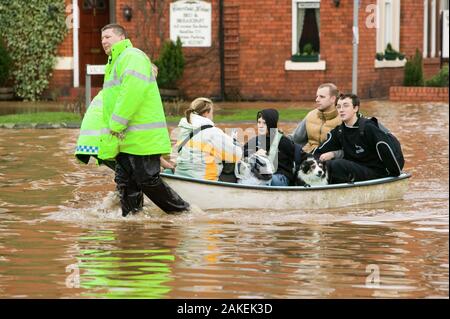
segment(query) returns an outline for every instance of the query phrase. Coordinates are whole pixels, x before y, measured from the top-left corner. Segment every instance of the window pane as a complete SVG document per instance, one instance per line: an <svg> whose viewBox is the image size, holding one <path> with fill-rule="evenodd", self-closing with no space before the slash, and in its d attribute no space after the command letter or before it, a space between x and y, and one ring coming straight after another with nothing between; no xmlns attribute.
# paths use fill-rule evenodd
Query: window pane
<svg viewBox="0 0 450 319"><path fill-rule="evenodd" d="M392 33L393 23L392 6L390 2L386 1L385 6L385 40L384 47L386 47L388 43L392 43L393 36Z"/></svg>
<svg viewBox="0 0 450 319"><path fill-rule="evenodd" d="M319 27L320 23L320 16L318 13L319 9L307 8L309 9L298 9L298 27L297 27L299 38L298 44L299 48L299 52L303 52L303 48L308 44L311 44L315 53L319 53L320 51Z"/></svg>

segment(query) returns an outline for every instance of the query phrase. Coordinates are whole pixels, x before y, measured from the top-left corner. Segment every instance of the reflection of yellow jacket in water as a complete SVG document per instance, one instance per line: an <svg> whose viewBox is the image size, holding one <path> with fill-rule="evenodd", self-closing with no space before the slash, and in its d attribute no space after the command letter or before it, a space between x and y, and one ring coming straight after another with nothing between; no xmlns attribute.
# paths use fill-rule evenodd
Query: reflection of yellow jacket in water
<svg viewBox="0 0 450 319"><path fill-rule="evenodd" d="M240 146L235 144L234 140L220 129L216 127L212 127L203 130L193 136L183 147L178 155L175 174L201 179L213 180L216 181L221 173L223 168L222 162L235 163L242 157L242 150ZM181 119L178 126L179 132L176 146L180 145L193 130L204 125L215 125L212 121L205 117L194 114L191 114L191 124L184 118Z"/></svg>
<svg viewBox="0 0 450 319"><path fill-rule="evenodd" d="M82 121L79 135L76 148L75 155L81 162L87 164L91 156L97 156L99 148L99 139L103 125L103 108L102 91L100 91L94 98L87 109Z"/></svg>

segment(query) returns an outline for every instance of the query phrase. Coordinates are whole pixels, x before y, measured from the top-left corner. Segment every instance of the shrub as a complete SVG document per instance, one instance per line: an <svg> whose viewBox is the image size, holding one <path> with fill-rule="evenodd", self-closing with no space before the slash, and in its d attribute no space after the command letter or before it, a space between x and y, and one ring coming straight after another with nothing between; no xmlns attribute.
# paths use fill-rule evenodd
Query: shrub
<svg viewBox="0 0 450 319"><path fill-rule="evenodd" d="M425 85L431 87L448 87L449 85L449 67L447 63L438 73L430 79L425 82Z"/></svg>
<svg viewBox="0 0 450 319"><path fill-rule="evenodd" d="M404 86L423 86L424 82L423 74L422 55L418 49L416 49L415 55L406 62L404 70Z"/></svg>
<svg viewBox="0 0 450 319"><path fill-rule="evenodd" d="M176 81L182 77L184 70L185 61L182 50L182 45L181 41L178 37L176 43L169 40L164 43L161 53L157 60L153 62L157 65L158 69L157 83L160 88L172 89L176 88Z"/></svg>
<svg viewBox="0 0 450 319"><path fill-rule="evenodd" d="M9 78L11 66L12 61L10 56L3 44L3 42L0 38L0 87L1 87L5 85Z"/></svg>
<svg viewBox="0 0 450 319"><path fill-rule="evenodd" d="M380 52L378 52L377 54L376 52L375 58L379 61L385 60L384 59L384 53Z"/></svg>
<svg viewBox="0 0 450 319"><path fill-rule="evenodd" d="M13 60L12 75L14 79L15 92L19 96L27 100L36 100L48 86L50 77L55 63L56 51L58 46L65 37L67 30L66 23L65 4L64 0L30 0L25 4L23 0L0 1L0 32L6 41L8 49Z"/></svg>

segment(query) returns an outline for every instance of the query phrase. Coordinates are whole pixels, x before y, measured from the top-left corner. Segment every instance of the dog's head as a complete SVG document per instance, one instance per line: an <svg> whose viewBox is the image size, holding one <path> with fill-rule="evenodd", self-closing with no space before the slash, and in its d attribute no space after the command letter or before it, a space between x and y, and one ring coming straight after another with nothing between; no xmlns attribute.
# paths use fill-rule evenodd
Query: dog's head
<svg viewBox="0 0 450 319"><path fill-rule="evenodd" d="M327 177L326 165L322 162L318 160L311 154L306 154L302 156L302 160L297 174L297 178L305 184L310 185L324 185L328 184Z"/></svg>
<svg viewBox="0 0 450 319"><path fill-rule="evenodd" d="M235 170L235 175L242 183L263 184L271 179L273 174L273 167L268 157L264 155L253 154L246 160L239 161L236 165ZM257 182L260 181L261 183Z"/></svg>

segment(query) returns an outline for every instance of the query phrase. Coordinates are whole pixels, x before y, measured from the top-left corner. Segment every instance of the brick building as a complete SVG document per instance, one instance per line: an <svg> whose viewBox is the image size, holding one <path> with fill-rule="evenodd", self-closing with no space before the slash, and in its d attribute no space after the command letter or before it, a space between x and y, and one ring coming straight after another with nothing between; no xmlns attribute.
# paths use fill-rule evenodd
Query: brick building
<svg viewBox="0 0 450 319"><path fill-rule="evenodd" d="M187 98L199 96L238 98L253 100L310 100L314 97L317 86L324 82L334 82L344 91L352 91L352 78L353 0L210 0L211 8L211 44L207 47L184 47L186 66L183 79L179 81L179 87ZM440 18L442 10L448 10L449 0L360 0L359 19L358 93L362 98L387 97L390 85L402 85L404 61L375 61L375 53L384 51L388 42L408 57L414 54L417 47L423 54L426 78L439 71L441 49ZM83 91L86 64L104 64L107 60L100 43L100 28L105 24L115 22L123 25L128 31L133 44L147 52L152 59L156 58L163 41L170 37L170 3L175 1L161 0L66 0L68 21L74 25L59 49L58 60L50 86L62 99ZM318 62L291 62L291 56L304 48L308 42L319 55ZM77 4L79 8L79 24L72 10ZM93 86L101 86L102 77L95 77Z"/></svg>

